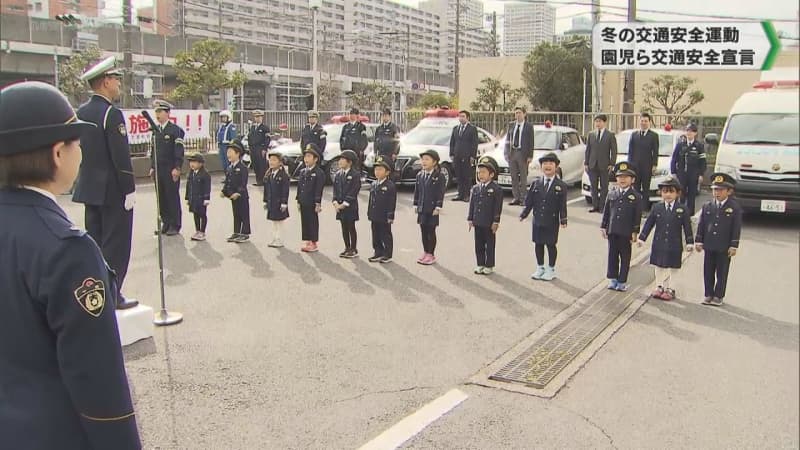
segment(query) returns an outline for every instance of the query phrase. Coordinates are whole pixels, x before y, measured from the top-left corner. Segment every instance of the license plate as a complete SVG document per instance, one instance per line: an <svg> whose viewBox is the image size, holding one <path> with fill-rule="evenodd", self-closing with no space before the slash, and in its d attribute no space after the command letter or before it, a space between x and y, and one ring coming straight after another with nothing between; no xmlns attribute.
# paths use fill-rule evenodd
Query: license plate
<svg viewBox="0 0 800 450"><path fill-rule="evenodd" d="M786 202L777 200L762 200L761 203L761 208L760 208L762 212L768 212L785 213L786 209Z"/></svg>
<svg viewBox="0 0 800 450"><path fill-rule="evenodd" d="M502 185L511 185L512 183L512 179L510 175L499 174L498 179L498 183Z"/></svg>

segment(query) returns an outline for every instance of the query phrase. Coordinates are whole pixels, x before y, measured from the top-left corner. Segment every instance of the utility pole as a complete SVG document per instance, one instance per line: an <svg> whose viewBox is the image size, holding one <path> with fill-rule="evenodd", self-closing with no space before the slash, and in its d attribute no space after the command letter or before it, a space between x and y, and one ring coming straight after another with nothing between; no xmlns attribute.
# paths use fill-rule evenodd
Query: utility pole
<svg viewBox="0 0 800 450"><path fill-rule="evenodd" d="M496 11L492 13L491 38L491 56L497 57L500 56L499 51L499 46L497 32L497 15Z"/></svg>
<svg viewBox="0 0 800 450"><path fill-rule="evenodd" d="M624 79L622 111L624 113L631 114L634 112L635 92L635 70L626 70L624 73L625 81ZM631 23L636 21L636 0L628 0L628 22ZM623 123L625 128L633 128L630 115L623 115Z"/></svg>
<svg viewBox="0 0 800 450"><path fill-rule="evenodd" d="M132 56L131 39L132 17L132 0L123 0L122 7L123 11L123 66L124 70L123 81L125 95L122 96L122 105L128 107L133 106L132 97L133 99L134 82Z"/></svg>
<svg viewBox="0 0 800 450"><path fill-rule="evenodd" d="M409 71L410 49L410 24L406 23L406 48L404 70L403 96L401 98L401 112L403 112L404 108L407 103L408 97L407 87L408 87L409 76L408 71Z"/></svg>
<svg viewBox="0 0 800 450"><path fill-rule="evenodd" d="M222 0L218 0L218 39L222 41L222 21L223 23L222 14Z"/></svg>
<svg viewBox="0 0 800 450"><path fill-rule="evenodd" d="M459 90L459 65L460 43L460 32L461 0L456 0L456 13L455 36L455 43L454 66L454 96L457 98Z"/></svg>
<svg viewBox="0 0 800 450"><path fill-rule="evenodd" d="M318 62L317 25L317 19L318 11L322 3L321 0L310 0L309 3L312 13L312 84L313 106L313 110L318 110L318 90L319 86L318 73Z"/></svg>
<svg viewBox="0 0 800 450"><path fill-rule="evenodd" d="M602 73L597 68L593 66L592 71L592 94L593 98L592 107L592 112L597 113L601 111L602 107L602 87L600 78ZM600 15L599 0L592 0L592 22L593 28L599 21Z"/></svg>

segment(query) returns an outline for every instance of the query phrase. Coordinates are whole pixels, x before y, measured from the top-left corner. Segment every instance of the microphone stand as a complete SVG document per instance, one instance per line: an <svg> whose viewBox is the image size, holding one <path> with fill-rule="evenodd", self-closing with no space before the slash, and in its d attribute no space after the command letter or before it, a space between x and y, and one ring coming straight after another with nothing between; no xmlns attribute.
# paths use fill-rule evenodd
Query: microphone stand
<svg viewBox="0 0 800 450"><path fill-rule="evenodd" d="M147 110L143 110L142 115L148 121L152 134L151 138L152 148L152 158L154 166L154 177L156 193L156 200L157 212L156 210L158 259L160 288L161 306L161 310L156 314L153 323L157 326L165 326L181 323L183 319L183 314L173 311L171 312L166 309L164 278L163 253L162 228L162 221L160 215L159 180L158 164L157 141L156 134L159 133L157 125Z"/></svg>

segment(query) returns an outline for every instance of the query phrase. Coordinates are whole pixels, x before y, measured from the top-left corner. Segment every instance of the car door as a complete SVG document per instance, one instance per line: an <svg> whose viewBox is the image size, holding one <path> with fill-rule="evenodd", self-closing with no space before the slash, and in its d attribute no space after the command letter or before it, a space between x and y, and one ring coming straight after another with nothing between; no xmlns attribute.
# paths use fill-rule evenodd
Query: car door
<svg viewBox="0 0 800 450"><path fill-rule="evenodd" d="M489 133L482 129L479 128L477 129L479 142L478 149L478 156L481 156L490 150L494 149L495 144L494 139Z"/></svg>

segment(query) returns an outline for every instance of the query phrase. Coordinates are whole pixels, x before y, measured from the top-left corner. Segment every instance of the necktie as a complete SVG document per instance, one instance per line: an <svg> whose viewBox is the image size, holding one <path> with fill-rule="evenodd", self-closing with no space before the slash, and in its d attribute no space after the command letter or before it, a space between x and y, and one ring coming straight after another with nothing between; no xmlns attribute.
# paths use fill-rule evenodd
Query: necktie
<svg viewBox="0 0 800 450"><path fill-rule="evenodd" d="M551 179L547 177L545 187L545 192L548 192L550 187L551 181Z"/></svg>
<svg viewBox="0 0 800 450"><path fill-rule="evenodd" d="M642 130L640 134L642 138L643 137L644 137L646 132L647 131Z"/></svg>
<svg viewBox="0 0 800 450"><path fill-rule="evenodd" d="M602 129L600 130L598 130L597 137L598 141L600 141L602 137Z"/></svg>
<svg viewBox="0 0 800 450"><path fill-rule="evenodd" d="M520 146L520 126L518 123L515 128L514 136L513 141L514 139L514 147L519 148Z"/></svg>
<svg viewBox="0 0 800 450"><path fill-rule="evenodd" d="M672 208L672 204L670 203L668 203L667 206L667 212L671 212Z"/></svg>
<svg viewBox="0 0 800 450"><path fill-rule="evenodd" d="M460 126L459 135L460 137L463 133L464 129L464 125L463 124Z"/></svg>

